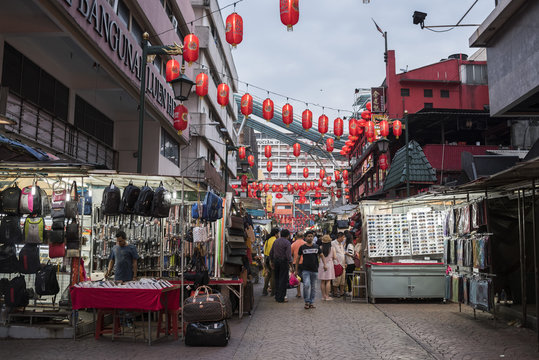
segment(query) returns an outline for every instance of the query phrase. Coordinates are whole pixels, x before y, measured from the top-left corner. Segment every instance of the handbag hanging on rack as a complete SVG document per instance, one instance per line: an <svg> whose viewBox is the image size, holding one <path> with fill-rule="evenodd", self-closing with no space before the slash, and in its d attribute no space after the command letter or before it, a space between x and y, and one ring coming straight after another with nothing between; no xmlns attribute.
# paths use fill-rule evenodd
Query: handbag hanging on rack
<svg viewBox="0 0 539 360"><path fill-rule="evenodd" d="M78 211L78 199L77 186L76 181L73 181L72 185L70 189L69 193L71 196L70 200L66 201L65 204L65 217L69 219L74 219L77 217Z"/></svg>
<svg viewBox="0 0 539 360"><path fill-rule="evenodd" d="M51 205L53 209L61 209L65 208L65 204L67 196L67 184L63 181L58 181L53 184L52 189L52 200Z"/></svg>

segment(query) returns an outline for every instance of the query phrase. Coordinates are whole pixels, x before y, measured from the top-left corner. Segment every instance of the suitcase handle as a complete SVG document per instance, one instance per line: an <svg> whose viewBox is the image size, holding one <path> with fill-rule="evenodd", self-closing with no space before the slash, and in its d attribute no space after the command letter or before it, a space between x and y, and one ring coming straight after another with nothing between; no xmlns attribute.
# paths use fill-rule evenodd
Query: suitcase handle
<svg viewBox="0 0 539 360"><path fill-rule="evenodd" d="M212 289L209 287L204 285L199 287L198 287L195 292L192 302L194 303L196 302L196 298L201 290L205 290L207 295L207 301L209 301L210 296L212 293Z"/></svg>

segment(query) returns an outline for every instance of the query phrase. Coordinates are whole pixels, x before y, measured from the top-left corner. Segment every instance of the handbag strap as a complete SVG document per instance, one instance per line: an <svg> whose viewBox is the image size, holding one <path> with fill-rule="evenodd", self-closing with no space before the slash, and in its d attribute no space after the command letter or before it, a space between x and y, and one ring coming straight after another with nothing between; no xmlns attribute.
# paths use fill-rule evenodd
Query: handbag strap
<svg viewBox="0 0 539 360"><path fill-rule="evenodd" d="M65 181L59 180L54 183L52 187L54 193L55 190L56 192L57 187L60 187L58 186L63 185L64 191L67 187L67 183Z"/></svg>
<svg viewBox="0 0 539 360"><path fill-rule="evenodd" d="M210 297L210 296L212 293L212 289L204 284L196 289L192 302L196 302L196 298L201 290L205 290L207 295L206 298L208 302Z"/></svg>
<svg viewBox="0 0 539 360"><path fill-rule="evenodd" d="M70 188L69 193L71 194L74 189L74 194L72 198L74 201L78 201L77 185L75 180L73 182Z"/></svg>

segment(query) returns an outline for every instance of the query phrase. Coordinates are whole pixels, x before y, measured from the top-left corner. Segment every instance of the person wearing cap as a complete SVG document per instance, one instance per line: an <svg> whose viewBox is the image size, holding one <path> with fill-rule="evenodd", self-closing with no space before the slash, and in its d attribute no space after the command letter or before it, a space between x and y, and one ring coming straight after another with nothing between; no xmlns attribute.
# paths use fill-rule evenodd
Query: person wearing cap
<svg viewBox="0 0 539 360"><path fill-rule="evenodd" d="M335 278L334 265L334 261L336 257L335 251L331 243L331 238L329 235L325 235L321 238L320 255L320 259L318 271L318 276L321 281L322 300L327 301L333 300L333 298L329 296L331 291L331 283Z"/></svg>
<svg viewBox="0 0 539 360"><path fill-rule="evenodd" d="M105 277L110 277L114 268L114 280L121 281L130 281L137 277L137 260L139 257L136 247L133 245L129 245L126 240L126 233L123 231L118 231L116 235L117 243L111 250L109 264L107 272L105 273Z"/></svg>

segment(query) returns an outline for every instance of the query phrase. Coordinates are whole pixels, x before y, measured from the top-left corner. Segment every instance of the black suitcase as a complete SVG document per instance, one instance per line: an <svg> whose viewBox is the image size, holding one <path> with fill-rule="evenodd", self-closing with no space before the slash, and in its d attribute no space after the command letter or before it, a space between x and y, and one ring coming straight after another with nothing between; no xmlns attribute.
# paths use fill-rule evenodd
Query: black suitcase
<svg viewBox="0 0 539 360"><path fill-rule="evenodd" d="M201 322L189 323L187 326L185 338L185 344L189 346L226 346L230 337L230 332L227 320L223 320L218 322Z"/></svg>

